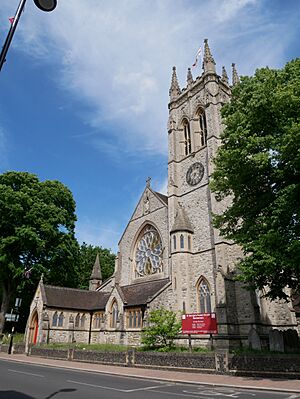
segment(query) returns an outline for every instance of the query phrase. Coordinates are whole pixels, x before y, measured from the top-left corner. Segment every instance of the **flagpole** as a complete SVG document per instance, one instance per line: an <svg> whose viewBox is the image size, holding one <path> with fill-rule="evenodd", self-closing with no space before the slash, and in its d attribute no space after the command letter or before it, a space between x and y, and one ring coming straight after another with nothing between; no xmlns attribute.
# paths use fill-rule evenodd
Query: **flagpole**
<svg viewBox="0 0 300 399"><path fill-rule="evenodd" d="M2 67L6 59L6 56L11 42L13 37L20 18L22 12L24 8L26 1L27 0L20 0L20 2L13 21L12 23L1 52L0 59L0 72L2 69Z"/></svg>

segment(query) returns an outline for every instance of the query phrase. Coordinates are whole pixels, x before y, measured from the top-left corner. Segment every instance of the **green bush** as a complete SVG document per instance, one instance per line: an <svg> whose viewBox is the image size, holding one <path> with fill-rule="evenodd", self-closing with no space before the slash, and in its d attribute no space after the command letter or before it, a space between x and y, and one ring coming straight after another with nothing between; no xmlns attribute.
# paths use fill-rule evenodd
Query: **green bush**
<svg viewBox="0 0 300 399"><path fill-rule="evenodd" d="M149 313L149 326L144 329L142 333L142 344L149 348L154 349L158 349L161 351L167 351L174 347L174 341L179 333L181 326L181 322L177 322L176 313L161 307L160 309L154 310Z"/></svg>

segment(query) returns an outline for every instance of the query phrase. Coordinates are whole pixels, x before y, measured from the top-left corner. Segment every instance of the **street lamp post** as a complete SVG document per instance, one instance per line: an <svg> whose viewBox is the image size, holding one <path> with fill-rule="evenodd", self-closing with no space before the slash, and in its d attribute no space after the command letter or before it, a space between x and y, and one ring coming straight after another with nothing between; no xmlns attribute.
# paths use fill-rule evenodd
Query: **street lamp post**
<svg viewBox="0 0 300 399"><path fill-rule="evenodd" d="M20 2L13 20L11 24L11 26L2 49L0 56L0 72L2 69L2 67L6 59L6 56L13 37L20 18L22 11L24 10L25 4L27 0L20 0ZM49 12L54 10L57 4L57 0L33 0L36 6L43 11Z"/></svg>

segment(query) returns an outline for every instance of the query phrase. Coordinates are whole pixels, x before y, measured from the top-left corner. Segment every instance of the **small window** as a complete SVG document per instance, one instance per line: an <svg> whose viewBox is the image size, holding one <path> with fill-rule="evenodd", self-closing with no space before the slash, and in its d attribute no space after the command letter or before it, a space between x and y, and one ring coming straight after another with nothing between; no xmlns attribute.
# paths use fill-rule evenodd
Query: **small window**
<svg viewBox="0 0 300 399"><path fill-rule="evenodd" d="M57 326L58 322L58 316L56 311L53 315L52 320L52 326L55 327Z"/></svg>
<svg viewBox="0 0 300 399"><path fill-rule="evenodd" d="M79 327L80 321L80 314L77 314L75 320L75 327Z"/></svg>
<svg viewBox="0 0 300 399"><path fill-rule="evenodd" d="M174 234L173 239L173 249L176 250L176 237Z"/></svg>
<svg viewBox="0 0 300 399"><path fill-rule="evenodd" d="M83 328L85 327L86 317L84 313L81 318L80 324L82 329Z"/></svg>
<svg viewBox="0 0 300 399"><path fill-rule="evenodd" d="M183 249L184 249L184 237L181 233L180 240L180 248Z"/></svg>
<svg viewBox="0 0 300 399"><path fill-rule="evenodd" d="M188 239L188 250L191 250L191 237L189 234Z"/></svg>
<svg viewBox="0 0 300 399"><path fill-rule="evenodd" d="M142 313L141 309L130 309L126 311L127 317L127 328L141 328L142 326Z"/></svg>
<svg viewBox="0 0 300 399"><path fill-rule="evenodd" d="M63 326L64 318L63 312L61 312L58 318L58 327L62 327Z"/></svg>

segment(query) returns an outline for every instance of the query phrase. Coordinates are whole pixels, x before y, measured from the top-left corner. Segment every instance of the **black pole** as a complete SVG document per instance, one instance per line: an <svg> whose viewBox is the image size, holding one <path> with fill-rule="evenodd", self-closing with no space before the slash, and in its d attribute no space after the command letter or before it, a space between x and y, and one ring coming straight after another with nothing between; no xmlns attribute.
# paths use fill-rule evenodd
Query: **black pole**
<svg viewBox="0 0 300 399"><path fill-rule="evenodd" d="M2 69L2 67L6 59L6 56L11 42L17 26L22 12L24 8L26 1L27 0L20 0L20 2L18 8L14 17L13 23L12 23L1 52L0 59L0 72Z"/></svg>

